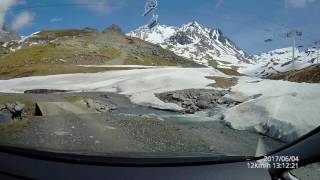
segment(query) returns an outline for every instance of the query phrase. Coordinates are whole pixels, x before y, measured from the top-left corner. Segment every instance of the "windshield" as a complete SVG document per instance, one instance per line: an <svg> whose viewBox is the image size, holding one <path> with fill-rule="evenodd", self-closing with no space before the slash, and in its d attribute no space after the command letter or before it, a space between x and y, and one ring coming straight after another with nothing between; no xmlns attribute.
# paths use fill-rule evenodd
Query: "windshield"
<svg viewBox="0 0 320 180"><path fill-rule="evenodd" d="M320 27L317 20L320 16L320 2L316 0L274 0L257 2L252 0L242 1L216 0L190 1L143 0L137 1L121 0L117 1L105 0L66 0L58 1L0 0L0 141L1 145L77 154L102 155L142 153L172 157L187 154L217 156L262 156L287 144L318 127L320 123L320 67L319 63Z"/></svg>

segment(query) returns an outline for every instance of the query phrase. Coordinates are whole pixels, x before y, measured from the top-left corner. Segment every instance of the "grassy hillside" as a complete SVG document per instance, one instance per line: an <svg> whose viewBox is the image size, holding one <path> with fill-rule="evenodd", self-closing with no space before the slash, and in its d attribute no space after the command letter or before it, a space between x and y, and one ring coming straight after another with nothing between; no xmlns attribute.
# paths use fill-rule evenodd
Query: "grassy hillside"
<svg viewBox="0 0 320 180"><path fill-rule="evenodd" d="M320 83L320 65L315 65L299 70L294 70L286 72L281 73L273 74L265 78L268 78L266 79L281 80L286 80L294 82L299 82L316 83Z"/></svg>
<svg viewBox="0 0 320 180"><path fill-rule="evenodd" d="M97 72L109 70L115 70L112 68L90 68L80 67L76 65L136 65L169 66L198 67L201 66L192 61L183 58L176 55L170 51L164 49L159 46L141 40L136 38L131 38L126 36L120 32L114 30L114 29L101 32L88 28L83 29L45 30L29 38L22 43L16 43L10 46L15 50L8 53L2 53L2 51L7 51L7 49L0 49L0 79L5 79L37 75L65 74L68 73L84 73Z"/></svg>
<svg viewBox="0 0 320 180"><path fill-rule="evenodd" d="M210 64L208 65L220 71L221 72L222 72L227 75L234 76L241 76L241 75L238 71L238 67L234 66L231 66L231 68L222 68L217 65L219 65L217 61L218 60L210 60L208 63ZM219 61L226 64L229 62Z"/></svg>

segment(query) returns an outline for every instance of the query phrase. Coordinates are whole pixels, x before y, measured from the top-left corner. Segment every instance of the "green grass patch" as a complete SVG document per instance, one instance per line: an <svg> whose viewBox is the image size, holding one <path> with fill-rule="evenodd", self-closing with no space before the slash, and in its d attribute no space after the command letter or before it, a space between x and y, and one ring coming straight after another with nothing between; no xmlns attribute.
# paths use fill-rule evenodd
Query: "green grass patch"
<svg viewBox="0 0 320 180"><path fill-rule="evenodd" d="M73 54L68 49L62 48L57 47L55 44L44 44L46 45L33 46L26 48L21 49L15 52L1 58L0 61L0 67L3 68L19 66L26 66L36 64L44 64L61 63L63 63L58 60L61 59L66 59L71 58Z"/></svg>
<svg viewBox="0 0 320 180"><path fill-rule="evenodd" d="M111 47L102 47L104 48L100 48L97 53L98 53L99 56L103 56L107 58L108 59L113 59L119 57L121 55L121 51L119 49Z"/></svg>
<svg viewBox="0 0 320 180"><path fill-rule="evenodd" d="M42 65L55 64L66 64L66 62L69 64L101 64L101 62L108 61L115 58L119 57L121 53L119 49L112 47L98 47L86 45L84 44L88 42L81 42L78 41L63 45L59 45L51 43L40 45L36 45L18 50L7 55L0 57L0 73L7 69L7 70L13 68L22 66L28 69L28 66L32 66L42 64Z"/></svg>
<svg viewBox="0 0 320 180"><path fill-rule="evenodd" d="M226 65L232 64L232 63L225 61L220 60L218 61Z"/></svg>
<svg viewBox="0 0 320 180"><path fill-rule="evenodd" d="M209 62L208 60L208 65L212 67L217 68L219 64L218 63L216 60L210 60Z"/></svg>
<svg viewBox="0 0 320 180"><path fill-rule="evenodd" d="M218 62L215 60L210 60L212 61L208 61L209 66L210 66L222 72L227 75L234 76L241 76L241 75L238 71L238 67L234 66L231 66L231 69L227 68L221 68L217 66L219 65Z"/></svg>
<svg viewBox="0 0 320 180"><path fill-rule="evenodd" d="M239 69L236 67L232 67L231 69L225 68L217 68L217 69L227 75L234 76L241 76L242 74L237 71Z"/></svg>
<svg viewBox="0 0 320 180"><path fill-rule="evenodd" d="M292 70L290 71L273 74L270 75L264 78L275 80L286 80L288 81L302 83L302 82L311 83L320 83L320 65L314 65L312 66L298 70Z"/></svg>
<svg viewBox="0 0 320 180"><path fill-rule="evenodd" d="M9 51L6 47L5 49L1 44L0 46L0 58L5 55L9 53Z"/></svg>
<svg viewBox="0 0 320 180"><path fill-rule="evenodd" d="M173 66L177 65L177 64L169 60L162 59L155 56L151 56L146 55L142 56L130 56L126 59L125 64L128 65L138 65L155 66Z"/></svg>
<svg viewBox="0 0 320 180"><path fill-rule="evenodd" d="M30 125L32 121L32 117L24 117L22 120L18 119L16 119L4 124L0 124L0 135L3 134L13 133L19 131L24 128L29 126Z"/></svg>
<svg viewBox="0 0 320 180"><path fill-rule="evenodd" d="M68 99L66 100L73 102L77 102L81 101L85 99L85 97L79 96L71 96L66 98Z"/></svg>
<svg viewBox="0 0 320 180"><path fill-rule="evenodd" d="M1 68L0 71L0 79L8 79L25 77L36 76L54 75L63 74L87 73L93 73L110 71L117 70L121 70L140 69L144 69L142 68L118 67L84 67L72 65L61 65L57 64L51 65L44 65L42 64L36 65L37 64L30 66L24 66L7 68Z"/></svg>
<svg viewBox="0 0 320 180"><path fill-rule="evenodd" d="M96 32L95 30L91 29L66 29L62 30L44 30L37 34L38 37L45 36L51 36L56 38L56 37L73 36L86 36L91 35Z"/></svg>
<svg viewBox="0 0 320 180"><path fill-rule="evenodd" d="M210 79L215 81L215 83L208 85L210 86L217 87L221 88L226 89L230 88L238 84L238 79L236 78L228 78L216 76L208 76L205 78Z"/></svg>

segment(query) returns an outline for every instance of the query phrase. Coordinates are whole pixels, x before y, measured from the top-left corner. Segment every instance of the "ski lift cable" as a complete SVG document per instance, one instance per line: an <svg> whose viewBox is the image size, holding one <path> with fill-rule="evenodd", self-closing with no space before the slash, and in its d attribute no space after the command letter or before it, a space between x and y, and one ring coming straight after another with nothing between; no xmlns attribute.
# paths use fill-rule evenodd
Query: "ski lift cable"
<svg viewBox="0 0 320 180"><path fill-rule="evenodd" d="M16 11L26 10L31 9L50 8L64 7L75 6L100 6L104 4L105 3L58 3L54 4L37 4L21 7L12 7L9 9Z"/></svg>
<svg viewBox="0 0 320 180"><path fill-rule="evenodd" d="M158 20L159 16L156 12L158 5L158 4L157 0L147 0L145 6L143 16L145 17L151 13L152 13L152 16L150 21L147 26L150 30L151 29L159 24Z"/></svg>
<svg viewBox="0 0 320 180"><path fill-rule="evenodd" d="M13 10L18 11L30 9L47 8L65 7L72 6L97 6L102 4L100 3L58 3L54 4L38 4L21 7L13 7L9 9ZM264 19L266 23L267 22L271 24L275 25L281 28L285 28L287 31L292 28L290 28L288 27L283 24L279 24L270 20L270 19L264 16L260 15L254 15L262 19ZM313 42L314 40L315 39L311 37L306 34L304 36L305 40L306 39ZM147 0L150 1L154 1L156 4L154 10L155 10L158 5L158 2L155 0ZM280 34L272 35L272 37L281 36L281 35L283 32L278 33ZM250 22L246 21L246 24L253 25L253 23L250 24ZM270 29L264 29L265 31L270 32ZM230 9L232 10L233 8L228 7L229 11ZM222 6L221 8L227 8L223 6ZM272 38L274 42L275 39L276 38ZM282 31L281 29L280 31Z"/></svg>
<svg viewBox="0 0 320 180"><path fill-rule="evenodd" d="M284 29L284 31L288 31L293 28L288 27L283 24L280 24L272 21L268 18L264 16L255 14L255 16L261 19L264 19L265 22L269 23L281 28L282 29ZM229 6L227 7L221 7L224 8L227 10L238 11L234 8L230 8ZM264 28L266 29L262 29L268 32L272 31L271 30L270 28ZM246 21L246 24L255 25L255 23L250 22ZM254 14L252 13L250 13L243 11L240 13L246 13L250 15Z"/></svg>
<svg viewBox="0 0 320 180"><path fill-rule="evenodd" d="M292 29L292 28L289 27L284 24L277 23L266 17L262 15L259 15L255 14L255 16L265 21L266 22L267 22L276 26L284 29L284 32L281 32L277 35L281 36ZM313 42L314 40L315 39L305 34L303 37L309 41ZM227 10L233 10L233 11L236 9L229 6L227 7L223 6L220 8L225 8ZM249 14L251 13L245 12L248 14ZM247 22L245 23L249 24L249 22ZM254 23L253 23L250 25L254 25ZM265 29L263 29L267 31L269 30ZM244 11L241 13L245 13Z"/></svg>

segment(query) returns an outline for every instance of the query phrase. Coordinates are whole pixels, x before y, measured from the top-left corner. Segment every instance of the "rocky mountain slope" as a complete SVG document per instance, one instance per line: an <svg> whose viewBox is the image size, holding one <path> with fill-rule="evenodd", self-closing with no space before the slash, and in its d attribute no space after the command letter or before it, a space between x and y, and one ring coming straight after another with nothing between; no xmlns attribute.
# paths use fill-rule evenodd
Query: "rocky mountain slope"
<svg viewBox="0 0 320 180"><path fill-rule="evenodd" d="M297 57L294 67L291 62L292 58L292 48L287 48L279 49L253 56L249 55L238 47L218 29L211 29L203 26L196 22L192 22L178 27L159 25L152 29L142 27L125 35L119 26L113 25L100 32L92 28L76 29L52 30L45 30L31 34L30 36L20 37L14 32L7 28L0 31L0 37L4 37L2 43L0 40L0 79L38 75L58 74L88 72L96 72L119 69L127 69L129 68L86 67L77 65L133 65L166 66L200 67L205 65L213 67L228 75L239 75L243 74L252 76L265 77L283 72L294 70L299 70L316 64L317 51L313 48L303 51L296 50Z"/></svg>
<svg viewBox="0 0 320 180"><path fill-rule="evenodd" d="M269 75L270 76L267 76L268 79L279 80L286 80L294 82L298 82L315 83L320 83L320 64L318 64L316 65L309 66L307 67L302 69L296 70L292 70Z"/></svg>
<svg viewBox="0 0 320 180"><path fill-rule="evenodd" d="M8 27L6 26L2 26L4 27L0 28L0 42L6 42L14 40L19 40L20 38L20 36L14 31Z"/></svg>
<svg viewBox="0 0 320 180"><path fill-rule="evenodd" d="M131 37L136 37L150 42L156 44L158 44L162 47L168 49L172 51L178 55L186 58L191 59L200 64L207 65L212 65L217 66L228 67L236 65L247 64L253 63L252 58L237 46L237 45L224 35L220 29L213 29L205 27L194 21L179 27L160 25L150 30L150 29L145 26L143 26L133 31L126 34Z"/></svg>
<svg viewBox="0 0 320 180"><path fill-rule="evenodd" d="M266 77L272 74L276 74L293 70L299 70L313 65L317 63L317 51L314 47L303 51L296 49L296 59L294 67L292 64L292 48L286 48L278 49L268 52L256 55L249 55L242 50L233 42L228 38L218 29L213 29L205 27L196 22L192 22L179 27L160 25L152 29L143 26L135 30L128 33L127 35L131 37L136 37L161 46L172 51L178 55L192 60L200 64L213 67L229 75L238 75L242 74L261 77Z"/></svg>
<svg viewBox="0 0 320 180"><path fill-rule="evenodd" d="M83 72L93 72L111 70L107 68L97 68L94 70L77 66L78 65L137 65L160 66L172 66L199 67L201 66L192 61L176 55L172 52L161 47L136 38L129 37L122 33L121 29L118 26L114 25L101 32L91 28L77 29L55 30L46 30L32 34L31 36L25 37L18 41L7 42L0 44L0 46L3 51L2 56L0 53L0 76L2 79L35 75L57 74Z"/></svg>

